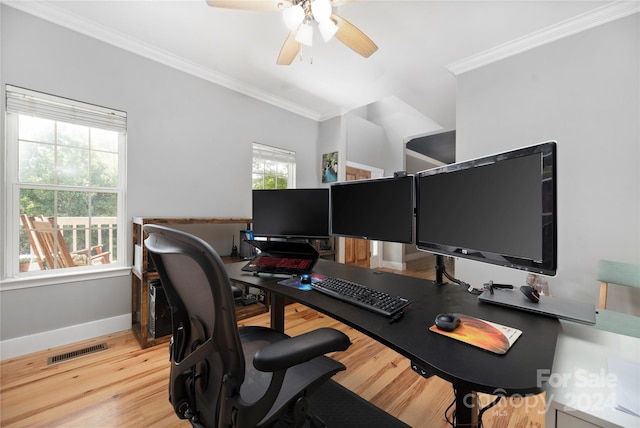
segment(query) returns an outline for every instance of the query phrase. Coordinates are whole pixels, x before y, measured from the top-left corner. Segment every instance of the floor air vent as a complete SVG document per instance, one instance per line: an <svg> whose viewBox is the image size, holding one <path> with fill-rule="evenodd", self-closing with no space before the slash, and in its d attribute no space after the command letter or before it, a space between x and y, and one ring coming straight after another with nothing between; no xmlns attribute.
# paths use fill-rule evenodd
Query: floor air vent
<svg viewBox="0 0 640 428"><path fill-rule="evenodd" d="M48 365L49 365L65 361L85 355L103 350L109 349L108 348L106 343L102 343L97 345L96 345L62 354L54 356L48 358Z"/></svg>

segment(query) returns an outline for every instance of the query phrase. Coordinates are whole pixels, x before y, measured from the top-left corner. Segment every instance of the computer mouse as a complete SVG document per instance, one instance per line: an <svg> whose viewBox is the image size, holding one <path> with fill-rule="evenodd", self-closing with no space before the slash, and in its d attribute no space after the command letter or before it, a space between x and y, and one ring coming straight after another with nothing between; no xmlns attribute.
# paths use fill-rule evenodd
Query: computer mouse
<svg viewBox="0 0 640 428"><path fill-rule="evenodd" d="M302 274L300 278L300 282L303 284L310 284L311 282L311 278L310 274Z"/></svg>
<svg viewBox="0 0 640 428"><path fill-rule="evenodd" d="M521 286L520 289L523 294L532 302L537 303L539 303L540 299L540 295L538 291L534 288L530 286Z"/></svg>
<svg viewBox="0 0 640 428"><path fill-rule="evenodd" d="M458 327L460 323L460 319L456 316L452 314L441 313L436 316L435 323L438 329L445 331L453 331L457 327Z"/></svg>

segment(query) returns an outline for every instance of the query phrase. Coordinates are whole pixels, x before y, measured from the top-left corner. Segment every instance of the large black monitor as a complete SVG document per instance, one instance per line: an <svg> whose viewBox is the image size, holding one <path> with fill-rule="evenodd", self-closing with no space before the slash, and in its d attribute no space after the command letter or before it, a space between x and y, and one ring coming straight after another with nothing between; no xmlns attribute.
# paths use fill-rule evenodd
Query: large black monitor
<svg viewBox="0 0 640 428"><path fill-rule="evenodd" d="M301 238L318 239L325 239L329 237L329 189L325 188L315 189L290 189L268 190L253 190L252 221L253 237Z"/></svg>
<svg viewBox="0 0 640 428"><path fill-rule="evenodd" d="M454 256L554 276L557 268L556 142L549 142L482 158L448 165L416 173L416 248L437 254Z"/></svg>
<svg viewBox="0 0 640 428"><path fill-rule="evenodd" d="M330 187L331 211L331 235L403 243L413 243L414 202L414 177L410 175L402 176L335 183Z"/></svg>

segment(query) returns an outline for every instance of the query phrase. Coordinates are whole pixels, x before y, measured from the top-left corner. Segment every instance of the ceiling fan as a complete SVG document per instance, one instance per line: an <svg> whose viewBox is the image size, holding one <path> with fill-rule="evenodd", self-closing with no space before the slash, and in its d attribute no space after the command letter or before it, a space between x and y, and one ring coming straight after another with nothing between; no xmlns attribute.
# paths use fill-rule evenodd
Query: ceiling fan
<svg viewBox="0 0 640 428"><path fill-rule="evenodd" d="M377 45L359 29L348 21L332 11L333 4L340 0L206 0L208 5L212 7L235 9L266 11L278 11L282 13L285 24L290 31L280 51L277 61L277 65L290 65L299 52L303 44L311 47L313 31L311 24L315 21L325 42L329 40L334 36L348 47L364 57L367 58L378 49Z"/></svg>

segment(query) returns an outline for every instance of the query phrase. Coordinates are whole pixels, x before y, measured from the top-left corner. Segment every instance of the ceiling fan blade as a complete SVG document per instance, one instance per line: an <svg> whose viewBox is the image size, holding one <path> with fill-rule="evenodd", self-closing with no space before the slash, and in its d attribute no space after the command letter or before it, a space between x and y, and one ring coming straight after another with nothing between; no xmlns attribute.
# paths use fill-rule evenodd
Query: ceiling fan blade
<svg viewBox="0 0 640 428"><path fill-rule="evenodd" d="M287 0L206 0L207 4L212 7L232 9L268 11L280 11L292 5L291 1Z"/></svg>
<svg viewBox="0 0 640 428"><path fill-rule="evenodd" d="M295 39L295 32L291 32L288 36L283 45L279 54L277 61L277 65L290 65L294 59L297 55L301 48L301 43Z"/></svg>
<svg viewBox="0 0 640 428"><path fill-rule="evenodd" d="M333 13L330 18L335 22L338 27L335 37L348 47L366 58L373 54L379 47L366 35L362 31L345 19Z"/></svg>

